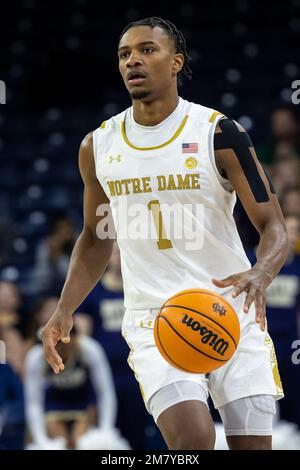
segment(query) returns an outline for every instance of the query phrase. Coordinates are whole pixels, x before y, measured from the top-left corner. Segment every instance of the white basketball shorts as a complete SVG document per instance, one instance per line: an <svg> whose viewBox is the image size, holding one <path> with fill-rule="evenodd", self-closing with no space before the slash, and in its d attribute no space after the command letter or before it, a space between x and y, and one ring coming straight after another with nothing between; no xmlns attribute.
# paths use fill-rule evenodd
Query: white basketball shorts
<svg viewBox="0 0 300 470"><path fill-rule="evenodd" d="M159 309L132 310L126 309L122 327L122 334L130 349L128 361L140 386L141 391L147 410L151 412L148 405L150 399L154 394L167 385L181 381L189 381L201 384L210 395L216 409L222 407L226 404L244 397L256 395L271 395L278 399L284 396L277 364L276 356L272 341L267 331L261 331L259 324L255 320L255 308L253 303L246 315L243 311L243 307L245 299L245 293L240 294L235 300L231 296L231 291L222 296L232 305L239 317L241 329L241 335L238 347L232 358L224 365L208 375L188 373L177 369L167 362L160 354L155 344L154 337L154 321Z"/></svg>

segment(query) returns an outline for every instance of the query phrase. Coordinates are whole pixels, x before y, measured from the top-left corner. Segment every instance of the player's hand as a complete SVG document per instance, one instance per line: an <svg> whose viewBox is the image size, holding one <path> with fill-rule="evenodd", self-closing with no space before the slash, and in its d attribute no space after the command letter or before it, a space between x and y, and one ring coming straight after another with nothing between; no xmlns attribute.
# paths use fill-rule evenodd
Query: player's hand
<svg viewBox="0 0 300 470"><path fill-rule="evenodd" d="M266 317L265 294L265 290L272 281L271 277L260 268L254 266L252 269L240 273L234 274L222 280L212 279L212 283L219 288L225 288L230 286L234 286L232 297L235 298L243 292L247 293L243 309L245 313L248 313L249 309L253 302L254 302L256 310L256 322L260 324L260 328L264 331L266 328Z"/></svg>
<svg viewBox="0 0 300 470"><path fill-rule="evenodd" d="M55 374L57 374L64 369L64 365L62 359L56 350L56 346L59 340L65 343L70 343L70 332L73 326L73 320L71 314L67 314L63 312L58 308L57 308L44 328L41 336L43 341L44 354L47 361Z"/></svg>

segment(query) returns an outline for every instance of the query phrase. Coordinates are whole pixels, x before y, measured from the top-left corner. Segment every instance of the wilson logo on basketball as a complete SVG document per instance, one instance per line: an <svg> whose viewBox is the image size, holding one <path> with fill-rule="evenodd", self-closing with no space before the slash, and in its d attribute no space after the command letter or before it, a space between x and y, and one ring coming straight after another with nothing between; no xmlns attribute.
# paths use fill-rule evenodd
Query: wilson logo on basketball
<svg viewBox="0 0 300 470"><path fill-rule="evenodd" d="M212 306L212 308L215 313L219 313L220 316L224 316L226 315L226 311L225 307L221 305L218 303L214 303Z"/></svg>
<svg viewBox="0 0 300 470"><path fill-rule="evenodd" d="M185 313L181 322L189 328L190 328L194 331L198 331L201 338L201 342L204 344L207 344L212 347L213 350L223 357L228 348L229 343L217 334L210 330L206 327L201 325L200 321L195 321L193 318L186 314Z"/></svg>

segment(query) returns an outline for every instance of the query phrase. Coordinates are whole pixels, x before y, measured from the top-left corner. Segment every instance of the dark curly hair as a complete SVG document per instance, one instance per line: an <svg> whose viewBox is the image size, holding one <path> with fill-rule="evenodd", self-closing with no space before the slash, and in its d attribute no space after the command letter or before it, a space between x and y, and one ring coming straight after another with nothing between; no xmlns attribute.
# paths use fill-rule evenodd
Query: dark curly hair
<svg viewBox="0 0 300 470"><path fill-rule="evenodd" d="M159 17L154 16L129 23L123 30L119 38L119 43L123 36L127 31L133 27L140 26L149 26L153 28L157 26L165 30L169 37L173 42L177 54L178 53L182 53L184 57L184 64L182 70L178 74L178 86L182 86L182 76L184 76L190 80L192 79L192 70L189 64L192 58L188 54L186 48L186 41L184 36L180 30L171 22L169 20L165 20Z"/></svg>

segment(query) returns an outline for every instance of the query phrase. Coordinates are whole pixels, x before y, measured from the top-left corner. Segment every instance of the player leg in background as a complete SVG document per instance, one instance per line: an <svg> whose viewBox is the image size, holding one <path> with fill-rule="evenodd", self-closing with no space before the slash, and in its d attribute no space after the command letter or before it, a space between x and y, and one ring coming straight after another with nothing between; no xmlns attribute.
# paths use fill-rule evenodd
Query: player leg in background
<svg viewBox="0 0 300 470"><path fill-rule="evenodd" d="M157 424L170 450L213 450L215 442L215 431L213 422L209 411L205 403L198 400L191 400L181 402L167 409L158 417Z"/></svg>
<svg viewBox="0 0 300 470"><path fill-rule="evenodd" d="M220 414L224 425L227 442L230 450L272 450L272 426L273 420L276 410L274 397L270 395L256 395L239 399L228 403L219 409Z"/></svg>

